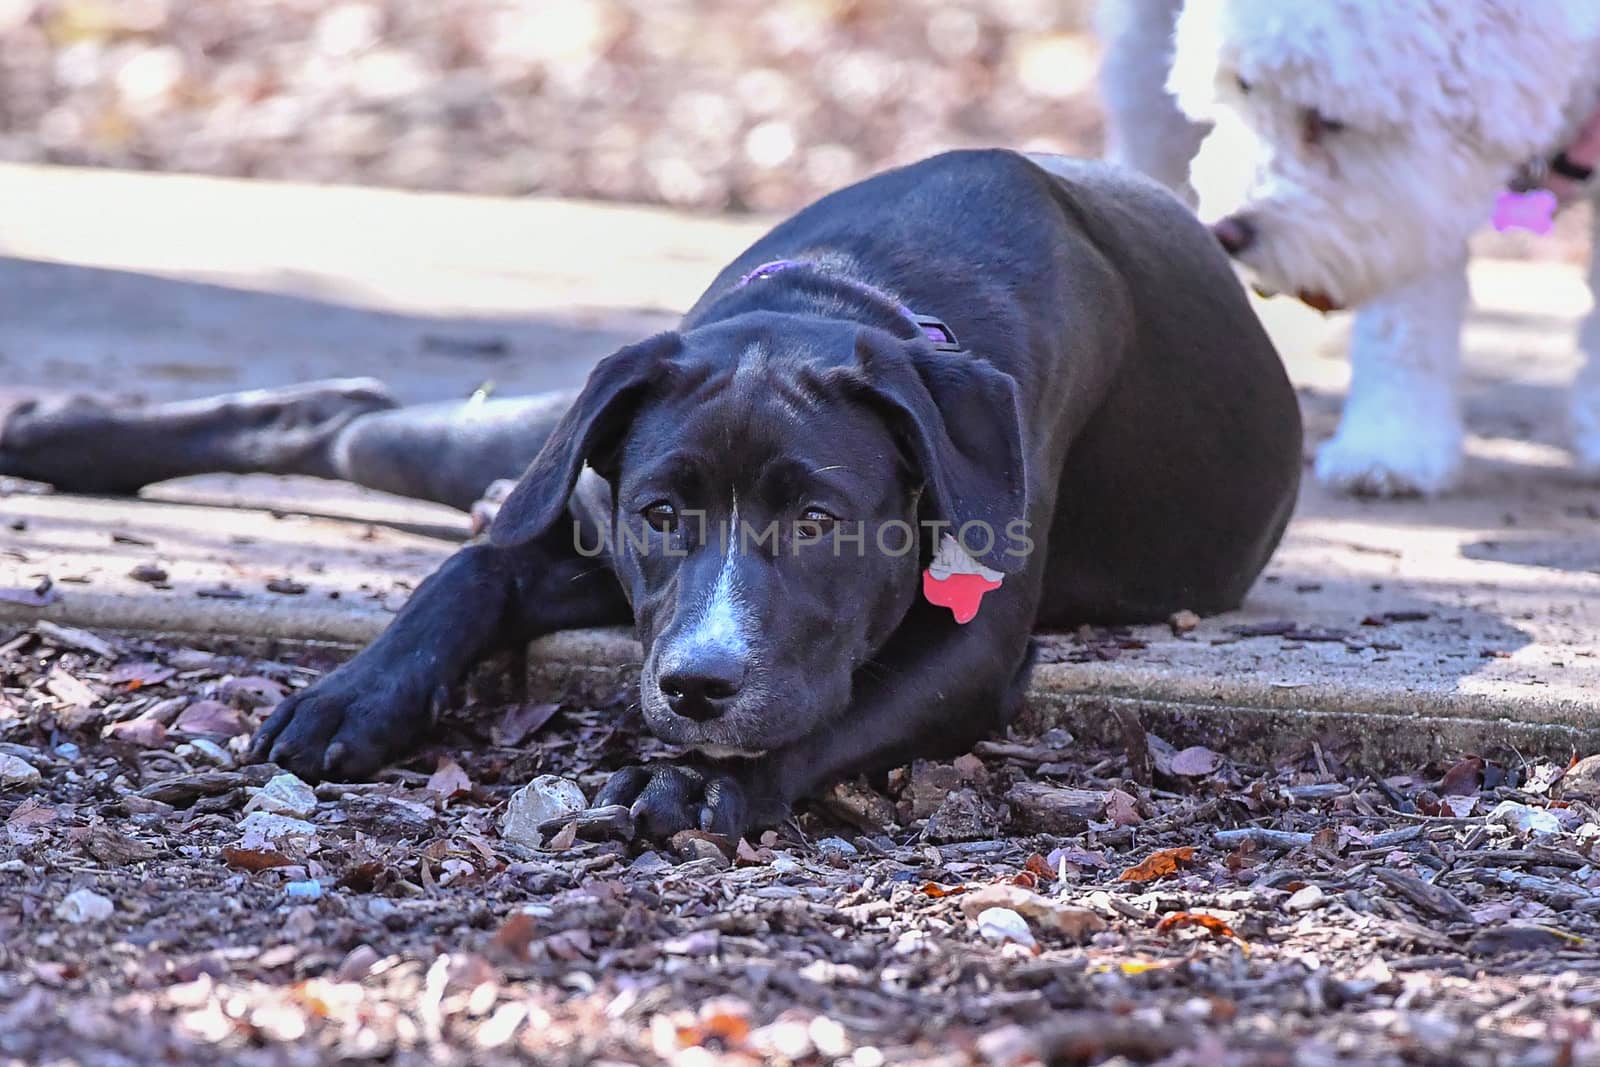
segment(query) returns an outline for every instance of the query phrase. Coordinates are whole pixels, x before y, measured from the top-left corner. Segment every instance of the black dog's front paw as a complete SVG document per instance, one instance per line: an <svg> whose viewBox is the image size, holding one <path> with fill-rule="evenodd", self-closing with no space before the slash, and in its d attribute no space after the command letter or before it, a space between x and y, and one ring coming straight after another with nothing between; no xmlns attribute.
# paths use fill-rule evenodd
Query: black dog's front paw
<svg viewBox="0 0 1600 1067"><path fill-rule="evenodd" d="M367 778L392 758L408 750L435 717L446 696L442 688L431 689L375 664L363 664L359 656L312 686L283 700L257 731L249 751L250 759L271 761L311 782L323 779L352 780Z"/></svg>
<svg viewBox="0 0 1600 1067"><path fill-rule="evenodd" d="M617 804L629 807L643 835L663 840L682 830L695 829L737 838L752 827L756 812L747 789L735 776L720 770L677 764L658 763L647 766L628 767L613 774L595 801L597 806Z"/></svg>

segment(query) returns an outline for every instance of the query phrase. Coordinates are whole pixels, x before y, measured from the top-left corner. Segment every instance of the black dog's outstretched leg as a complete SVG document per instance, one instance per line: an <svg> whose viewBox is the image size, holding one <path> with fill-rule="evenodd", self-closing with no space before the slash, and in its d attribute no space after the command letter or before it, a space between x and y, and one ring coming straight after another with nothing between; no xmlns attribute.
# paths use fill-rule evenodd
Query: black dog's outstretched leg
<svg viewBox="0 0 1600 1067"><path fill-rule="evenodd" d="M626 768L612 776L597 798L596 805L629 805L645 833L660 838L685 828L735 836L783 821L797 801L836 780L897 766L913 758L948 758L969 751L974 743L1003 729L1020 706L1033 656L1032 642L1019 650L1011 673L995 670L995 660L1006 653L1003 627L985 635L970 625L962 634L945 629L947 639L931 646L925 640L930 630L911 626L923 641L919 648L891 652L858 673L856 697L840 719L784 748L752 759L663 763Z"/></svg>
<svg viewBox="0 0 1600 1067"><path fill-rule="evenodd" d="M395 408L398 403L380 382L370 379L339 379L183 401L148 405L88 394L28 396L0 406L0 474L47 482L67 492L130 494L148 484L188 475L218 472L300 473L336 477L330 446L352 422L370 414Z"/></svg>
<svg viewBox="0 0 1600 1067"><path fill-rule="evenodd" d="M556 630L624 622L631 617L615 577L602 559L582 557L574 548L572 524L560 521L540 539L508 550L481 543L461 549L422 584L375 643L309 688L284 700L255 734L250 757L269 760L310 780L362 778L416 746L433 722L450 686L486 654Z"/></svg>
<svg viewBox="0 0 1600 1067"><path fill-rule="evenodd" d="M144 486L174 478L207 473L295 474L337 479L409 497L435 501L466 511L494 480L516 478L525 469L571 401L572 392L400 407L383 385L372 379L337 379L147 406L89 394L31 396L0 402L0 474L47 482L66 492L133 494Z"/></svg>

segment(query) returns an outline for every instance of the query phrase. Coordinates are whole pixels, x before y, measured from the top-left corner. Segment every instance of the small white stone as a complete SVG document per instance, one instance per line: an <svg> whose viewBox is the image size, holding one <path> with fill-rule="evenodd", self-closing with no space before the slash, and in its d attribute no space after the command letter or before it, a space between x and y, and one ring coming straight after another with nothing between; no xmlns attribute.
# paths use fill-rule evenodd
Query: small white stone
<svg viewBox="0 0 1600 1067"><path fill-rule="evenodd" d="M1010 908L994 907L983 910L977 917L977 928L980 935L986 939L1001 943L1012 942L1031 949L1037 942L1022 915Z"/></svg>
<svg viewBox="0 0 1600 1067"><path fill-rule="evenodd" d="M811 1020L808 1029L809 1036L817 1051L829 1059L835 1060L848 1056L852 1050L852 1043L844 1027L835 1020L824 1016L817 1016Z"/></svg>
<svg viewBox="0 0 1600 1067"><path fill-rule="evenodd" d="M586 810L587 802L582 790L575 782L553 775L541 775L513 795L501 822L501 836L507 842L531 849L543 847L543 837L538 826L548 821Z"/></svg>
<svg viewBox="0 0 1600 1067"><path fill-rule="evenodd" d="M309 822L282 815L257 811L246 816L239 824L243 837L241 845L248 848L260 846L286 836L316 837L316 828Z"/></svg>
<svg viewBox="0 0 1600 1067"><path fill-rule="evenodd" d="M1503 824L1522 834L1553 834L1561 831L1561 824L1557 816L1545 809L1534 807L1507 800L1501 803L1486 816L1486 822L1493 824Z"/></svg>
<svg viewBox="0 0 1600 1067"><path fill-rule="evenodd" d="M244 809L248 812L260 812L304 818L315 812L317 805L315 793L307 783L291 773L283 773L275 776L256 792Z"/></svg>
<svg viewBox="0 0 1600 1067"><path fill-rule="evenodd" d="M796 1019L780 1019L750 1035L751 1044L780 1058L793 1062L809 1057L814 1049L807 1022Z"/></svg>
<svg viewBox="0 0 1600 1067"><path fill-rule="evenodd" d="M8 754L0 754L0 788L17 788L34 785L40 782L42 778L41 772L29 762L19 757Z"/></svg>
<svg viewBox="0 0 1600 1067"><path fill-rule="evenodd" d="M321 899L323 895L323 888L317 880L305 880L286 883L285 890L288 899L296 901L313 901Z"/></svg>
<svg viewBox="0 0 1600 1067"><path fill-rule="evenodd" d="M112 900L86 888L74 891L66 896L55 909L56 917L66 922L77 924L101 921L111 917L114 911Z"/></svg>
<svg viewBox="0 0 1600 1067"><path fill-rule="evenodd" d="M236 764L235 757L220 745L209 739L197 737L186 744L201 758L223 769L232 769Z"/></svg>
<svg viewBox="0 0 1600 1067"><path fill-rule="evenodd" d="M834 852L844 856L853 856L858 854L858 849L851 843L839 837L833 836L817 840L816 847L823 852Z"/></svg>
<svg viewBox="0 0 1600 1067"><path fill-rule="evenodd" d="M1293 912L1305 912L1321 907L1327 899L1324 892L1318 885L1306 885L1294 893L1285 903L1286 910Z"/></svg>

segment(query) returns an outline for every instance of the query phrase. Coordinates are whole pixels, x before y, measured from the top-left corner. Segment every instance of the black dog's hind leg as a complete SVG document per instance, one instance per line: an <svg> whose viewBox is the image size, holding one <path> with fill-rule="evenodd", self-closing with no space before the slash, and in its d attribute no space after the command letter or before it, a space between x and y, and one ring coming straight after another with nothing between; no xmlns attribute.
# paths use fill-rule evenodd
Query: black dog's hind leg
<svg viewBox="0 0 1600 1067"><path fill-rule="evenodd" d="M310 780L365 778L389 760L414 748L432 724L448 690L477 661L498 649L516 647L541 634L577 627L625 623L632 615L606 560L582 554L574 522L561 521L535 541L508 550L487 544L468 545L451 557L419 587L384 633L369 647L311 687L284 700L257 732L251 746L251 758L270 760ZM586 523L581 546L599 545L600 530Z"/></svg>
<svg viewBox="0 0 1600 1067"><path fill-rule="evenodd" d="M66 492L129 494L155 482L202 473L298 473L337 477L329 452L338 435L361 417L398 406L382 384L372 379L341 379L152 405L87 394L24 396L0 409L0 474L49 483Z"/></svg>
<svg viewBox="0 0 1600 1067"><path fill-rule="evenodd" d="M324 381L145 406L87 394L21 399L0 420L0 474L47 482L67 492L130 494L154 482L203 473L299 474L335 479L468 510L494 481L519 477L573 398L571 393L400 407L381 384L368 378Z"/></svg>
<svg viewBox="0 0 1600 1067"><path fill-rule="evenodd" d="M576 396L571 392L555 392L525 397L414 406L368 415L352 422L330 442L327 455L332 477L409 497L439 502L463 510L471 508L495 480L519 478Z"/></svg>

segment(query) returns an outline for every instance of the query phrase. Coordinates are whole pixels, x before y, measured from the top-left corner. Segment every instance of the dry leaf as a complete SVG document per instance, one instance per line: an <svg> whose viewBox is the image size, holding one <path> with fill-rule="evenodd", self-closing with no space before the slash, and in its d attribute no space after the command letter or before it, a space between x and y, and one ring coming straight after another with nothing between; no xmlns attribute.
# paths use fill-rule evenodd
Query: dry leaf
<svg viewBox="0 0 1600 1067"><path fill-rule="evenodd" d="M115 830L102 821L96 821L88 827L84 844L87 851L96 858L107 864L120 865L149 860L157 856L157 849L153 846L130 836L126 832Z"/></svg>
<svg viewBox="0 0 1600 1067"><path fill-rule="evenodd" d="M471 793L472 787L471 780L457 762L447 757L441 757L436 770L429 778L425 787L447 800L459 795Z"/></svg>
<svg viewBox="0 0 1600 1067"><path fill-rule="evenodd" d="M1446 772L1441 781L1438 792L1443 796L1461 796L1478 793L1482 782L1485 763L1481 757L1469 756L1459 761Z"/></svg>
<svg viewBox="0 0 1600 1067"><path fill-rule="evenodd" d="M112 724L103 731L102 736L110 740L121 741L148 748L162 747L166 741L167 729L162 723L153 719L138 718L131 720Z"/></svg>
<svg viewBox="0 0 1600 1067"><path fill-rule="evenodd" d="M1213 773L1222 765L1223 756L1204 746L1191 746L1176 753L1171 759L1171 770L1173 774L1186 777L1200 777Z"/></svg>
<svg viewBox="0 0 1600 1067"><path fill-rule="evenodd" d="M561 931L544 940L544 944L550 955L556 959L566 962L572 962L588 956L592 953L592 939L588 930L577 928Z"/></svg>
<svg viewBox="0 0 1600 1067"><path fill-rule="evenodd" d="M7 826L26 826L43 825L53 822L57 817L56 809L50 804L36 796L30 796L19 805L6 820Z"/></svg>
<svg viewBox="0 0 1600 1067"><path fill-rule="evenodd" d="M951 896L965 892L968 887L964 885L952 885L948 886L930 881L923 884L920 890L925 895L936 898Z"/></svg>
<svg viewBox="0 0 1600 1067"><path fill-rule="evenodd" d="M142 661L118 666L106 676L106 682L115 685L124 685L133 690L162 683L170 679L177 673L174 669L152 661Z"/></svg>
<svg viewBox="0 0 1600 1067"><path fill-rule="evenodd" d="M1183 960L1127 960L1120 963L1117 968L1125 975L1135 976L1147 973L1169 970L1178 965Z"/></svg>
<svg viewBox="0 0 1600 1067"><path fill-rule="evenodd" d="M249 726L242 712L231 706L215 700L199 700L190 704L177 718L173 724L173 729L182 733L224 737L233 737L248 732Z"/></svg>
<svg viewBox="0 0 1600 1067"><path fill-rule="evenodd" d="M510 915L497 932L491 942L492 949L517 961L526 962L529 958L528 947L537 930L537 924L533 916L525 912L519 911Z"/></svg>
<svg viewBox="0 0 1600 1067"><path fill-rule="evenodd" d="M223 858L228 866L254 872L279 867L293 865L296 861L288 856L269 848L247 848L229 845L222 848Z"/></svg>
<svg viewBox="0 0 1600 1067"><path fill-rule="evenodd" d="M224 679L219 688L221 696L234 705L249 708L274 706L284 699L286 691L283 685L267 677L256 675L230 677Z"/></svg>
<svg viewBox="0 0 1600 1067"><path fill-rule="evenodd" d="M522 704L510 708L491 729L491 739L495 745L503 747L515 747L543 726L561 708L558 703Z"/></svg>
<svg viewBox="0 0 1600 1067"><path fill-rule="evenodd" d="M1054 849L1046 859L1053 876L1062 862L1070 866L1103 869L1109 865L1103 853L1086 850L1075 845Z"/></svg>
<svg viewBox="0 0 1600 1067"><path fill-rule="evenodd" d="M565 825L547 840L544 846L546 850L556 852L564 851L573 847L577 837L577 824L575 820Z"/></svg>
<svg viewBox="0 0 1600 1067"><path fill-rule="evenodd" d="M727 998L718 998L702 1005L694 1019L680 1022L674 1027L673 1038L681 1049L714 1043L723 1050L738 1049L748 1038L752 1031L752 1025L748 1017L748 1008L743 1003Z"/></svg>
<svg viewBox="0 0 1600 1067"><path fill-rule="evenodd" d="M353 864L334 883L336 888L347 888L359 893L371 892L376 886L378 880L387 868L380 859L370 858Z"/></svg>
<svg viewBox="0 0 1600 1067"><path fill-rule="evenodd" d="M1182 866L1191 862L1194 857L1194 848L1187 846L1177 848L1165 849L1154 853L1136 866L1125 870L1118 876L1118 881L1141 882L1149 881L1175 874Z"/></svg>
<svg viewBox="0 0 1600 1067"><path fill-rule="evenodd" d="M46 839L49 834L41 828L56 821L57 813L55 807L34 796L22 802L6 820L6 836L16 848L30 846Z"/></svg>
<svg viewBox="0 0 1600 1067"><path fill-rule="evenodd" d="M1137 825L1144 820L1137 810L1137 799L1130 794L1120 789L1113 789L1107 792L1105 802L1107 819L1119 828Z"/></svg>
<svg viewBox="0 0 1600 1067"><path fill-rule="evenodd" d="M741 866L757 866L769 864L775 859L775 853L769 848L757 848L741 837L736 844L735 855L735 862Z"/></svg>
<svg viewBox="0 0 1600 1067"><path fill-rule="evenodd" d="M1195 912L1181 911L1172 913L1161 919L1156 928L1158 932L1168 932L1175 929L1192 926L1200 927L1218 938L1235 940L1243 943L1243 939L1225 922L1216 916Z"/></svg>

